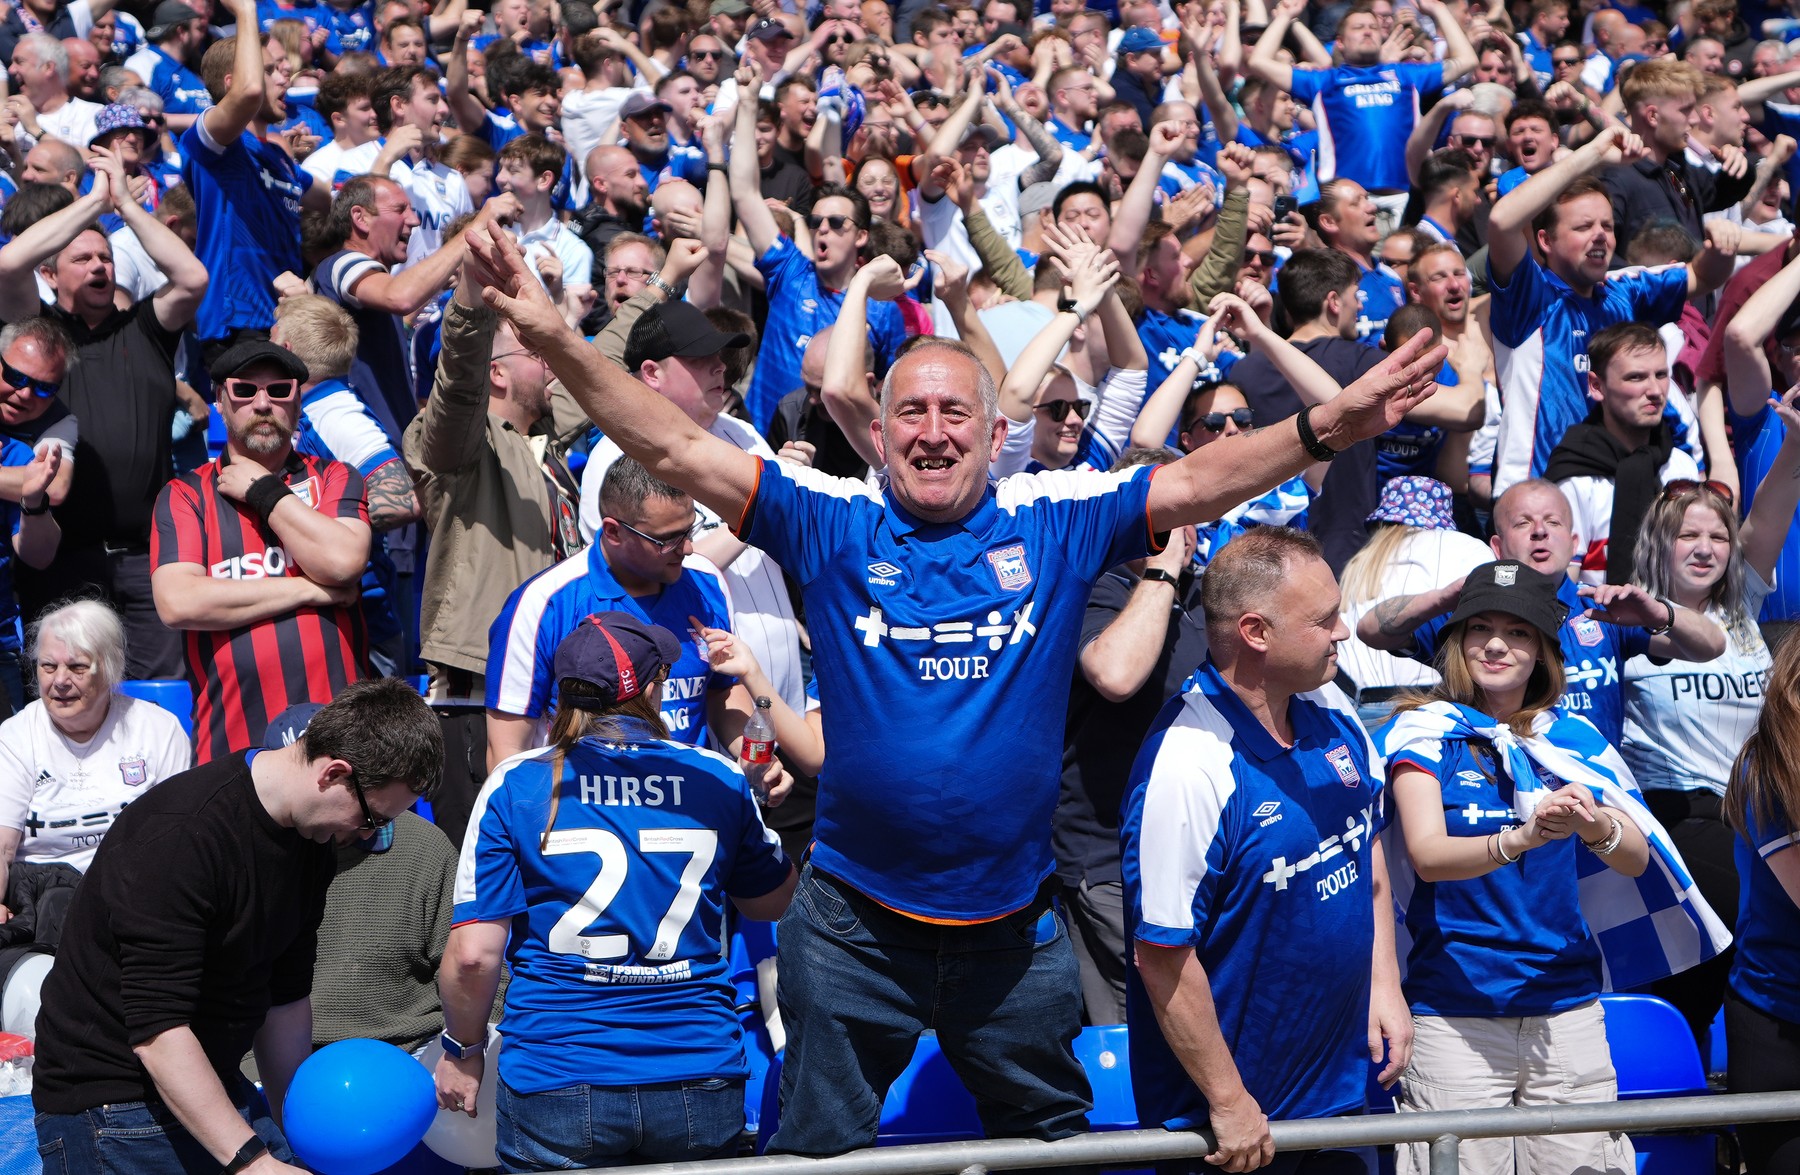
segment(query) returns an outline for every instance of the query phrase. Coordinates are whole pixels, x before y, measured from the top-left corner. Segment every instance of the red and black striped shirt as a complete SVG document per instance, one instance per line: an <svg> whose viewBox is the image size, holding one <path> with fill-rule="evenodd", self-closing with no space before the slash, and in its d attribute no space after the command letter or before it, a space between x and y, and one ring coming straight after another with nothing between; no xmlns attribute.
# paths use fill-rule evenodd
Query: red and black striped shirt
<svg viewBox="0 0 1800 1175"><path fill-rule="evenodd" d="M196 763L203 763L233 751L261 747L268 723L288 707L305 702L328 703L343 686L366 675L366 638L360 608L351 606L307 607L250 625L225 631L187 631L186 646L190 676L194 681ZM213 461L166 483L157 500L152 535L152 569L179 563L198 564L210 577L246 580L302 575L273 534L248 508L221 495L216 487L221 462ZM369 521L363 480L353 468L340 462L293 454L283 477L301 501L333 517Z"/></svg>

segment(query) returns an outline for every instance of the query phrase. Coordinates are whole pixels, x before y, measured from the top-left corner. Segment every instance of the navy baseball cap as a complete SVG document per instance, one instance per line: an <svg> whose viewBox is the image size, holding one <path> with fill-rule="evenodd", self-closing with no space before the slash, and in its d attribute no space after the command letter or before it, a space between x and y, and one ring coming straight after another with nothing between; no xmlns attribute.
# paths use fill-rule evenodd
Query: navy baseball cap
<svg viewBox="0 0 1800 1175"><path fill-rule="evenodd" d="M295 743L303 735L314 716L326 707L322 704L309 702L293 705L278 714L270 723L265 732L264 750L280 750ZM377 829L371 836L356 841L362 848L371 853L384 853L392 847L395 831L394 822Z"/></svg>
<svg viewBox="0 0 1800 1175"><path fill-rule="evenodd" d="M589 615L559 644L553 656L553 681L573 680L592 687L595 692L559 690L560 703L584 709L602 709L640 695L682 656L682 642L672 631L623 612L611 611Z"/></svg>
<svg viewBox="0 0 1800 1175"><path fill-rule="evenodd" d="M251 338L236 343L214 360L208 373L215 382L224 380L257 363L266 363L281 371L284 376L306 382L310 375L305 363L290 350L266 339Z"/></svg>
<svg viewBox="0 0 1800 1175"><path fill-rule="evenodd" d="M747 34L749 39L762 40L766 41L782 37L792 38L793 34L787 26L779 21L765 18L753 26Z"/></svg>

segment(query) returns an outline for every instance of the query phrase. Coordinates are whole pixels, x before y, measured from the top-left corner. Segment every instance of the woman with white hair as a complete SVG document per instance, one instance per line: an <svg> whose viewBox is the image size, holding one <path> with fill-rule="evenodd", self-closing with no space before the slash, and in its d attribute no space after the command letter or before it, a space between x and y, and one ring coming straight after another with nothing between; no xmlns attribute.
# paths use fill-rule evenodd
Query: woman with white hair
<svg viewBox="0 0 1800 1175"><path fill-rule="evenodd" d="M158 706L117 693L125 665L125 631L116 613L104 603L81 599L48 610L31 630L29 645L40 697L0 726L0 900L13 862L63 863L85 872L101 839L123 806L156 784L192 766L192 748L178 718ZM11 916L0 904L0 922Z"/></svg>

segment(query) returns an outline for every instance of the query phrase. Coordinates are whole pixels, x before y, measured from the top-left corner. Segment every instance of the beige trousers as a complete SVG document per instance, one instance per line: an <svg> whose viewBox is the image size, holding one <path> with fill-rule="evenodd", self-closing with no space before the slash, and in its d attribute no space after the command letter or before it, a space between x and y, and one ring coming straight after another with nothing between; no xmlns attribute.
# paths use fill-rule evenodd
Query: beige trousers
<svg viewBox="0 0 1800 1175"><path fill-rule="evenodd" d="M1551 1016L1515 1018L1473 1018L1414 1016L1413 1056L1402 1081L1401 1112L1612 1101L1617 1097L1616 1074L1611 1062L1602 1006L1597 1001ZM1463 1175L1636 1175L1635 1155L1627 1136L1611 1133L1464 1140L1459 1148ZM1426 1144L1399 1146L1397 1175L1426 1175L1429 1165Z"/></svg>

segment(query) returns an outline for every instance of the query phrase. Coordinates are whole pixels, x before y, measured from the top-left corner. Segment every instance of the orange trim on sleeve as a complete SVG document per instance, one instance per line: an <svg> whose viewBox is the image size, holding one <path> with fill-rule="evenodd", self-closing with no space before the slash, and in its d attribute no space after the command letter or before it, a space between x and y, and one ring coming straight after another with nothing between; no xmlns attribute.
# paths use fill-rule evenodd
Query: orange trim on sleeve
<svg viewBox="0 0 1800 1175"><path fill-rule="evenodd" d="M763 469L762 458L756 462L756 481L746 499L744 507L737 524L733 529L734 536L742 540L749 521L751 510L756 502L760 489L760 482Z"/></svg>
<svg viewBox="0 0 1800 1175"><path fill-rule="evenodd" d="M1160 553L1167 545L1167 532L1163 534L1160 539L1152 521L1149 496L1146 496L1145 521L1147 533L1149 537L1149 547L1151 553ZM1165 466L1160 465L1152 467L1150 475L1152 482Z"/></svg>

